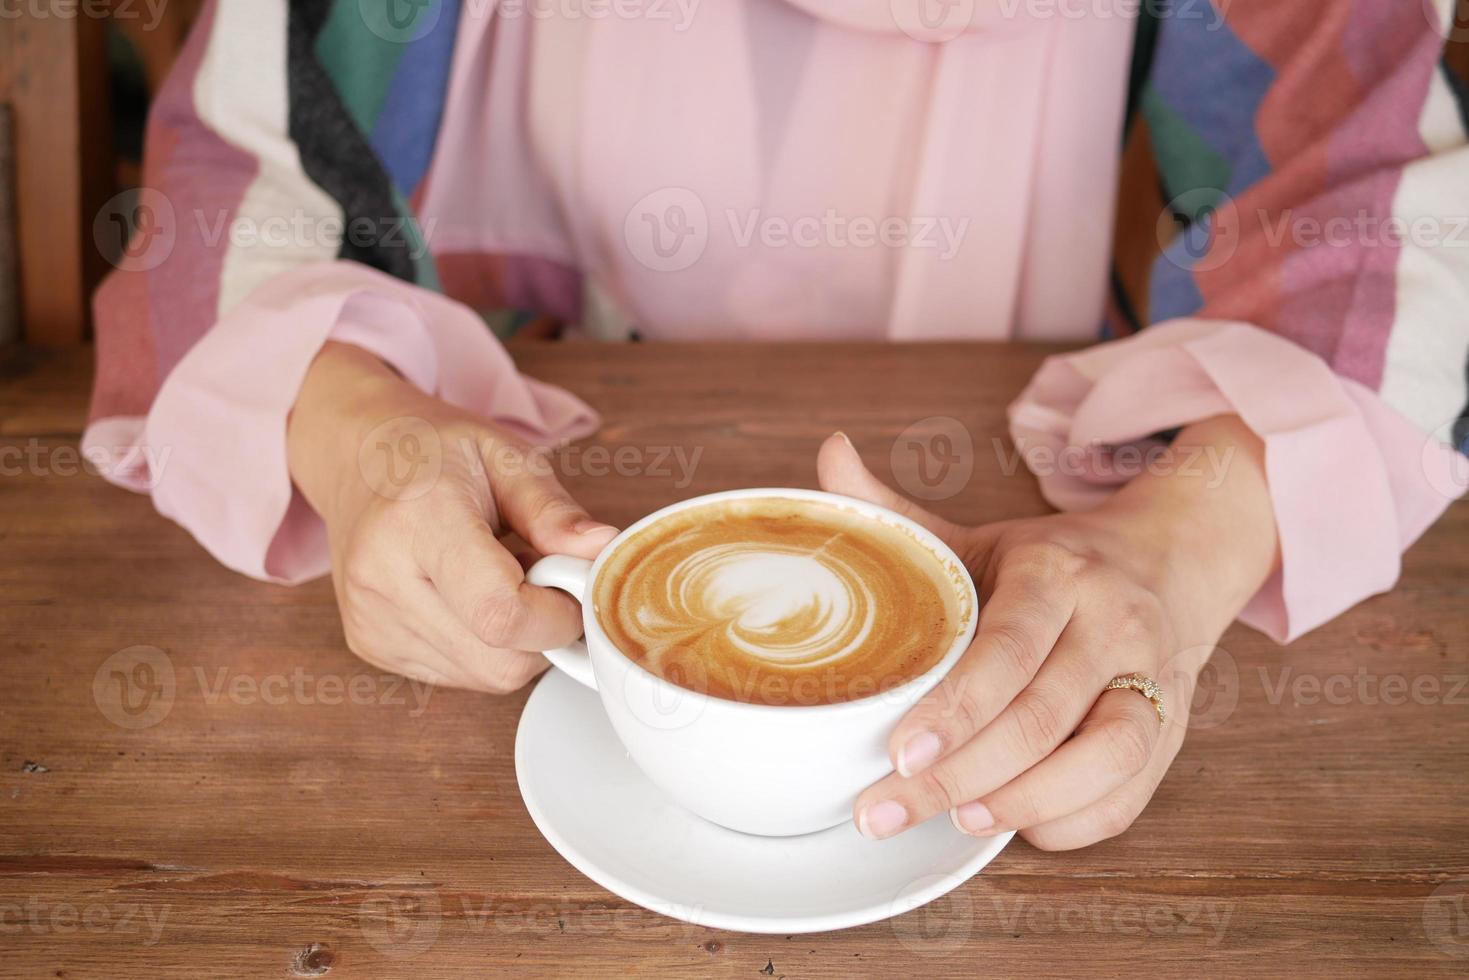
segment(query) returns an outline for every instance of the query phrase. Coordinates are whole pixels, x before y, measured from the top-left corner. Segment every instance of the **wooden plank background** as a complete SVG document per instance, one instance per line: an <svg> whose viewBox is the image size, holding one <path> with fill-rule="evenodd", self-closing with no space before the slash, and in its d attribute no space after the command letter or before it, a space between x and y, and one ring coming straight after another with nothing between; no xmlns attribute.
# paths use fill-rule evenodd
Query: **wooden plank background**
<svg viewBox="0 0 1469 980"><path fill-rule="evenodd" d="M10 104L0 99L0 358L4 358L6 352L10 346L19 342L21 331L18 261L19 237L15 199L16 146L14 136L14 112Z"/></svg>
<svg viewBox="0 0 1469 980"><path fill-rule="evenodd" d="M1402 584L1282 650L1246 628L1232 628L1200 689L1196 727L1150 808L1127 835L1083 851L1047 855L1017 841L974 881L922 911L858 929L808 936L746 936L675 922L626 904L579 875L540 838L516 794L512 738L525 693L503 698L434 690L423 701L346 652L327 582L288 589L247 581L217 565L144 499L110 487L75 466L90 370L84 356L38 355L0 388L0 973L27 976L457 976L516 969L539 975L899 976L1464 975L1469 969L1469 506L1457 505L1406 557ZM738 486L814 484L814 450L827 432L844 427L878 473L905 462L898 435L921 418L946 417L972 438L972 474L961 493L934 506L950 517L973 522L1044 511L1033 480L992 445L1004 435L1003 410L1045 351L1017 346L545 346L515 350L526 371L577 390L605 414L606 427L578 450L634 447L648 461L663 446L700 454L690 482L652 472L566 477L596 514L619 523L691 494ZM146 728L115 723L117 703L93 696L94 681L118 650L154 646L174 673L174 691ZM358 703L332 703L332 684L358 684Z"/></svg>
<svg viewBox="0 0 1469 980"><path fill-rule="evenodd" d="M97 3L8 3L0 17L0 101L11 105L13 116L15 197L19 247L19 287L27 343L53 347L81 344L90 320L89 296L108 265L93 238L93 223L112 192L115 166L109 100L105 20Z"/></svg>

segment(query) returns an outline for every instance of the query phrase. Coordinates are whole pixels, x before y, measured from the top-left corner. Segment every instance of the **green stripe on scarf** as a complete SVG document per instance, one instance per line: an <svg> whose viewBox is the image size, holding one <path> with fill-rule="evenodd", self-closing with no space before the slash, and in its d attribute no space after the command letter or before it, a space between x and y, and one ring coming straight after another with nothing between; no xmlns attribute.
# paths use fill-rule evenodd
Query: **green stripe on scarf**
<svg viewBox="0 0 1469 980"><path fill-rule="evenodd" d="M315 55L338 91L345 107L363 134L373 133L380 112L400 62L409 47L406 43L388 39L412 34L412 28L390 25L386 19L390 6L411 7L415 19L434 16L433 5L402 4L395 0L377 0L369 4L357 0L336 0L315 43Z"/></svg>
<svg viewBox="0 0 1469 980"><path fill-rule="evenodd" d="M1224 188L1230 185L1232 170L1230 163L1212 149L1196 132L1159 97L1156 89L1149 85L1143 91L1141 110L1147 121L1165 202L1189 192L1213 191L1218 193L1191 193L1186 203L1192 213L1188 215L1190 221L1196 221L1203 212L1216 208L1225 196Z"/></svg>

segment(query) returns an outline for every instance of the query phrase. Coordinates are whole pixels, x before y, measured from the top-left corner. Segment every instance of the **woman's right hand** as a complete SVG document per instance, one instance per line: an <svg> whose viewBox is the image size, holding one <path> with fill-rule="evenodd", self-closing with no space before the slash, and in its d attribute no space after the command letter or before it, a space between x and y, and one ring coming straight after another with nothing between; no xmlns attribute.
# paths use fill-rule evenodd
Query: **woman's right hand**
<svg viewBox="0 0 1469 980"><path fill-rule="evenodd" d="M376 666L431 683L501 693L517 690L549 665L539 651L566 645L582 633L579 605L563 592L526 584L521 563L498 539L512 530L538 552L594 558L617 530L592 519L558 482L546 457L492 424L420 392L367 352L349 345L328 342L310 367L287 426L292 480L327 525L335 590L349 649Z"/></svg>

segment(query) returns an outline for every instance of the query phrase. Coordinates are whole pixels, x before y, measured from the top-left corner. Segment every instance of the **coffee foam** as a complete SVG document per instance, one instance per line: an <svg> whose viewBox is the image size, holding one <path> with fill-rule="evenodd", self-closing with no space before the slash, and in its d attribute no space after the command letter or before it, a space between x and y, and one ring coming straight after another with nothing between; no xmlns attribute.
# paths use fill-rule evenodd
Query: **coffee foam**
<svg viewBox="0 0 1469 980"><path fill-rule="evenodd" d="M677 512L627 539L604 564L594 591L595 615L614 644L646 669L684 687L735 700L777 704L831 703L864 697L918 676L939 661L972 615L959 582L961 575L907 530L825 502L773 497L718 501Z"/></svg>

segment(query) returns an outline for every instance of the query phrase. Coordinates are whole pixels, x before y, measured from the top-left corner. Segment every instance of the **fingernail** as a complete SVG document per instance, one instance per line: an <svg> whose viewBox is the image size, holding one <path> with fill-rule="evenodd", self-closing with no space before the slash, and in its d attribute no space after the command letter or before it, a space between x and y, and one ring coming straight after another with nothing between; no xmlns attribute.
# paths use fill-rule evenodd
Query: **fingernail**
<svg viewBox="0 0 1469 980"><path fill-rule="evenodd" d="M835 434L841 438L849 447L856 448L848 435L844 431L838 430Z"/></svg>
<svg viewBox="0 0 1469 980"><path fill-rule="evenodd" d="M972 801L950 809L951 820L956 828L964 833L975 834L987 832L994 826L994 818L988 808L982 802Z"/></svg>
<svg viewBox="0 0 1469 980"><path fill-rule="evenodd" d="M864 808L859 815L858 830L866 837L874 840L886 838L896 833L904 827L908 819L907 810L899 803L892 800L884 800Z"/></svg>
<svg viewBox="0 0 1469 980"><path fill-rule="evenodd" d="M616 529L604 523L591 519L583 519L576 522L573 526L572 530L579 535L583 535L590 534L606 530L610 530L615 533Z"/></svg>
<svg viewBox="0 0 1469 980"><path fill-rule="evenodd" d="M908 777L924 770L936 760L941 752L942 744L938 736L931 732L924 731L910 738L899 750L897 762L897 770L901 776Z"/></svg>

